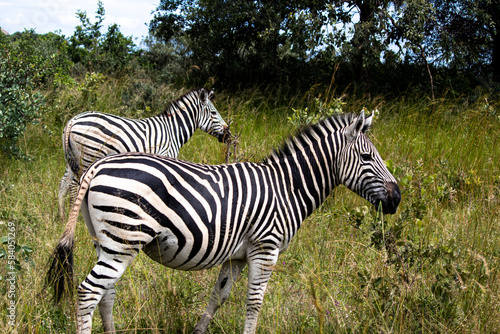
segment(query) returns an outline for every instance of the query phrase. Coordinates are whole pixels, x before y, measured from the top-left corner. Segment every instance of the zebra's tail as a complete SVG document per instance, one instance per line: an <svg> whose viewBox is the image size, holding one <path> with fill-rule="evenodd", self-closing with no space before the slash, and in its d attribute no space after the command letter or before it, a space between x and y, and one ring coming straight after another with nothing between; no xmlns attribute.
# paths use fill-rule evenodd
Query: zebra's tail
<svg viewBox="0 0 500 334"><path fill-rule="evenodd" d="M69 145L69 141L71 130L71 128L73 124L73 119L72 119L65 125L62 136L63 151L66 157Z"/></svg>
<svg viewBox="0 0 500 334"><path fill-rule="evenodd" d="M80 174L81 167L78 163L77 159L71 147L71 134L72 128L75 122L72 118L66 125L63 131L62 138L63 149L64 155L66 162L76 177Z"/></svg>
<svg viewBox="0 0 500 334"><path fill-rule="evenodd" d="M58 304L63 297L67 294L72 294L73 288L73 257L74 239L79 212L95 170L91 167L83 178L69 216L65 229L56 247L53 252L48 264L49 269L46 276L45 287L52 286L54 290L54 303Z"/></svg>

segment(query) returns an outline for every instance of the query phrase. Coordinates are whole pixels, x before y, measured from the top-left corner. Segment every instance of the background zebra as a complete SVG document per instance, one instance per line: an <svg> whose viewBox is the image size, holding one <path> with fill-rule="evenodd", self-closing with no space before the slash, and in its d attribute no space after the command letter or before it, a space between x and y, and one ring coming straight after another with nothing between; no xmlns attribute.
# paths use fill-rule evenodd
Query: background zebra
<svg viewBox="0 0 500 334"><path fill-rule="evenodd" d="M229 295L232 286L244 267L248 264L248 289L245 333L254 333L267 284L280 253L285 250L304 219L314 211L337 185L343 184L387 213L395 213L401 198L398 186L373 145L364 133L371 124L372 117L365 118L362 112L359 117L344 115L329 118L293 137L261 163L241 163L213 166L192 163L146 154L122 154L108 157L98 161L84 175L65 230L53 254L46 282L54 284L56 303L60 299L66 284L72 282L72 258L76 222L80 208L96 246L98 261L88 276L78 287L77 333L90 333L93 312L98 304L106 333L115 331L112 309L115 296L114 285L141 250L154 260L168 267L184 270L200 270L223 264L206 310L194 331L204 333L212 317Z"/></svg>
<svg viewBox="0 0 500 334"><path fill-rule="evenodd" d="M170 103L162 114L149 118L136 120L99 112L84 112L72 118L65 127L63 133L63 147L67 166L59 188L59 209L60 215L64 220L64 201L70 187L76 188L80 176L94 161L108 155L129 152L146 152L176 158L180 149L189 139L198 128L218 138L221 143L229 140L231 136L228 126L212 103L213 92L208 93L205 89L190 91L178 99Z"/></svg>

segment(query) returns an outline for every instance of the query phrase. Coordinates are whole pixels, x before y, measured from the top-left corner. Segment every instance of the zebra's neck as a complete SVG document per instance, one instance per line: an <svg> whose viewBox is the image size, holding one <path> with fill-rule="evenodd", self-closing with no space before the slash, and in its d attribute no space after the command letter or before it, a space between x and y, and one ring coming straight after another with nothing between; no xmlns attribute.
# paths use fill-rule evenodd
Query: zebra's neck
<svg viewBox="0 0 500 334"><path fill-rule="evenodd" d="M338 157L344 145L344 138L340 130L352 122L353 114L343 114L328 118L315 125L305 128L295 136L287 140L284 144L264 161L279 166L289 199L292 212L299 212L300 216L293 220L300 224L302 220L314 212L323 202L335 187L340 184L337 165Z"/></svg>
<svg viewBox="0 0 500 334"><path fill-rule="evenodd" d="M167 124L167 128L171 131L171 138L176 138L177 140L174 144L179 148L185 144L192 136L198 127L197 115L198 111L198 105L181 98L181 99L171 103L165 112L155 117L159 118L163 122Z"/></svg>
<svg viewBox="0 0 500 334"><path fill-rule="evenodd" d="M286 220L289 227L289 232L285 237L284 244L287 245L300 227L303 221L315 211L338 184L336 173L334 153L330 151L330 154L318 154L317 145L313 145L302 149L291 154L281 156L277 159L269 160L269 168L279 175L274 179L282 181L276 185L277 195L277 199L283 199L284 202L278 205L286 206Z"/></svg>
<svg viewBox="0 0 500 334"><path fill-rule="evenodd" d="M310 215L322 204L332 191L339 183L336 171L336 152L328 150L319 151L317 145L313 145L293 154L280 159L279 165L282 166L289 194L290 204L293 208L295 212L300 212L302 216L298 220L298 224ZM325 146L326 142L318 144Z"/></svg>

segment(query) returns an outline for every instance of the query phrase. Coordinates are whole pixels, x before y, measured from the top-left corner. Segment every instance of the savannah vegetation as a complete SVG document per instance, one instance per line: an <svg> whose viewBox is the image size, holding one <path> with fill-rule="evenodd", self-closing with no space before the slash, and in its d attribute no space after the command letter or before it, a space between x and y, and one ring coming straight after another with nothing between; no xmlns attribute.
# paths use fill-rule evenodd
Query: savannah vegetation
<svg viewBox="0 0 500 334"><path fill-rule="evenodd" d="M403 198L396 215L384 216L341 185L303 225L287 251L282 255L267 289L257 333L499 333L500 325L500 101L494 53L497 41L498 4L494 1L411 1L401 2L346 1L327 8L318 0L316 10L302 1L290 1L287 7L276 2L263 6L261 1L230 2L242 6L239 11L215 1L162 1L150 24L151 34L139 48L130 37L123 36L116 25L103 28L104 7L100 2L94 19L79 11L80 24L71 37L28 31L0 37L0 329L4 333L66 333L74 330L76 296L54 307L49 289L44 289L44 275L49 256L64 227L57 214L57 185L65 170L60 136L65 123L74 115L90 109L138 118L159 114L168 102L197 86L216 87L216 106L239 139L228 147L199 132L181 150L180 159L212 164L240 161L259 161L300 127L337 112L377 111L370 137L399 183ZM182 272L164 268L141 253L118 283L114 315L119 333L190 333L204 311L218 271ZM210 333L234 333L243 328L246 291L245 271L208 329ZM88 233L81 218L76 236L75 269L78 284L95 264L95 253ZM369 14L343 34L336 30L320 48L316 27L328 19L349 23L349 9ZM15 326L9 325L9 304L15 302ZM94 316L94 331L103 332L98 312ZM400 51L387 45L399 41ZM234 27L220 36L225 24ZM207 9L218 4L216 14ZM284 16L291 8L296 15ZM474 21L482 28L472 30ZM455 52L460 47L472 52Z"/></svg>

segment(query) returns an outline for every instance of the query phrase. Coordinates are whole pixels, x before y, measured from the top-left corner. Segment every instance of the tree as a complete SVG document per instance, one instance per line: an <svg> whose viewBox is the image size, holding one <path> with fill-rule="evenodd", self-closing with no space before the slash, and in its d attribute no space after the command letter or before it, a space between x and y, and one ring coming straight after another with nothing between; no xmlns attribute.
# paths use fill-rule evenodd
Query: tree
<svg viewBox="0 0 500 334"><path fill-rule="evenodd" d="M121 33L117 24L113 24L109 26L107 31L99 45L99 49L102 56L101 60L102 66L107 72L116 73L126 68L133 58L135 44L133 42L131 37L126 37Z"/></svg>
<svg viewBox="0 0 500 334"><path fill-rule="evenodd" d="M78 10L76 15L79 19L81 24L76 27L73 35L69 37L69 53L73 62L76 63L82 63L86 66L94 67L98 61L99 55L99 47L98 49L99 40L102 35L100 31L102 27L102 23L104 20L105 11L102 2L99 0L95 18L97 22L91 23L89 18L87 17L87 13Z"/></svg>
<svg viewBox="0 0 500 334"><path fill-rule="evenodd" d="M108 27L107 33L103 34L101 32L105 15L105 10L102 1L99 0L94 23L92 23L85 12L78 11L77 14L81 24L77 26L73 35L69 37L69 45L68 52L73 62L82 64L86 70L110 73L118 73L126 67L132 59L135 45L130 37L126 37L121 33L117 24L113 24Z"/></svg>
<svg viewBox="0 0 500 334"><path fill-rule="evenodd" d="M429 44L433 46L433 56L443 65L459 71L468 70L478 75L484 74L485 67L491 71L493 80L500 84L500 2L496 0L430 0L435 8L438 23L431 30L427 36Z"/></svg>
<svg viewBox="0 0 500 334"><path fill-rule="evenodd" d="M186 73L192 64L189 58L190 58L191 51L188 47L184 37L178 37L174 40L173 38L169 43L165 43L150 35L143 42L146 47L146 50L142 50L139 59L140 64L148 71L151 76L163 82L174 82L180 80L178 79L187 77Z"/></svg>
<svg viewBox="0 0 500 334"><path fill-rule="evenodd" d="M355 80L362 82L366 82L370 80L370 68L377 67L380 63L380 59L381 53L385 50L384 39L384 31L386 27L386 20L384 14L391 2L386 0L337 0L334 6L329 7L330 13L333 23L339 23L334 26L335 33L330 37L330 43L340 47L342 58L349 62L353 68Z"/></svg>
<svg viewBox="0 0 500 334"><path fill-rule="evenodd" d="M455 73L465 78L475 78L492 72L494 80L500 81L500 38L498 34L500 2L496 0L338 0L334 1L316 0L267 1L219 0L162 0L150 25L150 33L160 40L175 45L181 37L187 49L186 54L194 68L199 68L199 78L204 81L211 76L226 86L242 83L254 85L275 83L286 84L290 87L299 84L305 86L320 82L325 83L334 72L348 84L354 83L364 91L381 87L407 89L401 85L427 86L433 97L436 89L435 73L439 72L447 78ZM457 81L440 79L440 83ZM397 72L405 74L398 77Z"/></svg>
<svg viewBox="0 0 500 334"><path fill-rule="evenodd" d="M383 13L390 23L390 26L387 30L385 46L393 44L398 48L400 55L404 54L404 57L412 57L415 63L422 62L426 69L429 77L432 99L435 98L434 80L430 64L428 60L428 52L425 43L426 38L429 34L429 27L434 27L436 23L435 12L431 4L426 0L409 0L399 3L393 3L394 9L391 14L387 10L383 10Z"/></svg>
<svg viewBox="0 0 500 334"><path fill-rule="evenodd" d="M240 82L255 83L283 81L290 73L289 67L294 67L310 58L323 35L321 30L326 20L325 4L318 1L261 1L233 0L229 1L215 0L190 0L186 1L162 0L150 25L150 32L156 37L167 42L179 36L187 36L193 64L200 68L202 76L206 78L215 74L218 80L228 85Z"/></svg>

